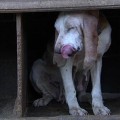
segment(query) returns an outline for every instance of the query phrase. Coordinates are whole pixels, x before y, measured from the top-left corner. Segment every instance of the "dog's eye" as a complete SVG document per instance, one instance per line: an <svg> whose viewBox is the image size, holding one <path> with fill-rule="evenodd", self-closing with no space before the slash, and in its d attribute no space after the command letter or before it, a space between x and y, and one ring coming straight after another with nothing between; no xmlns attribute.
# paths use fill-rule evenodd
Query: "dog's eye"
<svg viewBox="0 0 120 120"><path fill-rule="evenodd" d="M69 31L73 29L75 29L75 27L71 27L66 30Z"/></svg>

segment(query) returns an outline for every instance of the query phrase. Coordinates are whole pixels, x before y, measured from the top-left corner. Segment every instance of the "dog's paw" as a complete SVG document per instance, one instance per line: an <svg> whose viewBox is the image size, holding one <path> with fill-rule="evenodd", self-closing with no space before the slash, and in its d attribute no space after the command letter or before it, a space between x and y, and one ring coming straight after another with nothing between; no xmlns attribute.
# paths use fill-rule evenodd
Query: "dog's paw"
<svg viewBox="0 0 120 120"><path fill-rule="evenodd" d="M42 106L46 106L53 98L50 96L45 96L43 97L38 99L33 102L33 105L36 107Z"/></svg>
<svg viewBox="0 0 120 120"><path fill-rule="evenodd" d="M89 113L85 110L81 108L73 108L69 110L69 113L74 116L84 116L88 114Z"/></svg>
<svg viewBox="0 0 120 120"><path fill-rule="evenodd" d="M37 107L41 106L45 106L49 103L47 101L42 98L35 100L33 103L34 106Z"/></svg>
<svg viewBox="0 0 120 120"><path fill-rule="evenodd" d="M93 108L93 113L96 115L110 115L110 110L106 107L104 105L102 106L95 106L91 107Z"/></svg>

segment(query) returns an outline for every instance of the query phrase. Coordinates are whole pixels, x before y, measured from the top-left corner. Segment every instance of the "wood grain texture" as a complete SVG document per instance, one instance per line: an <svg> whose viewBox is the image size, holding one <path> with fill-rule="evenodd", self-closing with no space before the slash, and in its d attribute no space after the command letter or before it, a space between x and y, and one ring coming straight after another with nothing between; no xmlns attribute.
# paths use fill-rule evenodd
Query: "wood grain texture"
<svg viewBox="0 0 120 120"><path fill-rule="evenodd" d="M56 11L60 10L59 11L75 9L77 10L78 9L95 9L112 8L110 9L115 8L120 8L120 0L29 0L29 3L28 0L0 0L0 11L1 13L8 12L33 12L46 11L50 10L48 11Z"/></svg>
<svg viewBox="0 0 120 120"><path fill-rule="evenodd" d="M26 57L25 52L26 52L25 49L25 42L23 34L23 29L22 16L21 14L17 14L16 17L16 24L17 40L17 96L15 104L14 109L13 111L15 116L20 117L24 115L26 108L26 91L27 87L26 82L26 63L25 65L26 61L25 63L26 58L25 60Z"/></svg>
<svg viewBox="0 0 120 120"><path fill-rule="evenodd" d="M75 117L68 115L64 116L60 116L52 117L30 117L16 118L8 118L10 119L5 118L4 120L120 120L120 116L115 115L109 116L98 116L100 117L96 116L92 115L94 116L90 115L81 117L79 116L75 116L77 117L73 116ZM0 120L3 120L3 118L1 119L0 117Z"/></svg>

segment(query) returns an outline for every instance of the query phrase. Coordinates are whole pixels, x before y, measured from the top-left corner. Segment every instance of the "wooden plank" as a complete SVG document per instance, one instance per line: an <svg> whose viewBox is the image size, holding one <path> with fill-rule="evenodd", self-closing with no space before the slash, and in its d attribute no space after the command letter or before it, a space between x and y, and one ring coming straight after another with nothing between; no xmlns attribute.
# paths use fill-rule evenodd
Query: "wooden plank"
<svg viewBox="0 0 120 120"><path fill-rule="evenodd" d="M116 115L104 116L96 116L92 115L82 116L83 117L79 116L75 116L65 115L67 116L63 116L49 117L30 117L16 118L8 118L10 119L5 118L4 120L120 120L120 115ZM3 120L3 118L0 118L0 120Z"/></svg>
<svg viewBox="0 0 120 120"><path fill-rule="evenodd" d="M26 62L26 56L25 52L26 54L25 47L25 42L23 34L23 29L22 16L21 14L17 14L16 17L16 24L17 40L17 96L14 108L14 112L13 110L15 116L20 117L24 115L26 108L26 102L27 84L26 77L27 79L26 73L27 75Z"/></svg>
<svg viewBox="0 0 120 120"><path fill-rule="evenodd" d="M52 10L50 11L61 10L59 11L63 10L80 9L96 9L109 8L113 9L111 8L120 8L120 0L28 0L30 1L24 0L1 0L0 3L0 12L34 12L45 11Z"/></svg>

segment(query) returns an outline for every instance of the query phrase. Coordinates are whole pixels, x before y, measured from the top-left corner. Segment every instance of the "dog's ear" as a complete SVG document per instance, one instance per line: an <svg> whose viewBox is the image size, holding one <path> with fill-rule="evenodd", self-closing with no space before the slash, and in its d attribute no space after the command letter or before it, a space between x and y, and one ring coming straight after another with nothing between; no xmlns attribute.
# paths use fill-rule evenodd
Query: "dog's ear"
<svg viewBox="0 0 120 120"><path fill-rule="evenodd" d="M86 12L89 13L87 14L94 16L99 19L99 11L97 10L91 10Z"/></svg>
<svg viewBox="0 0 120 120"><path fill-rule="evenodd" d="M53 64L55 64L59 67L61 67L65 65L66 63L66 59L63 58L61 54L54 53L53 58Z"/></svg>
<svg viewBox="0 0 120 120"><path fill-rule="evenodd" d="M85 15L83 21L83 30L82 28L84 37L85 51L85 61L95 61L97 58L97 53L98 39L98 34L97 30L98 24L98 17L93 16L92 14L87 14L89 15Z"/></svg>

